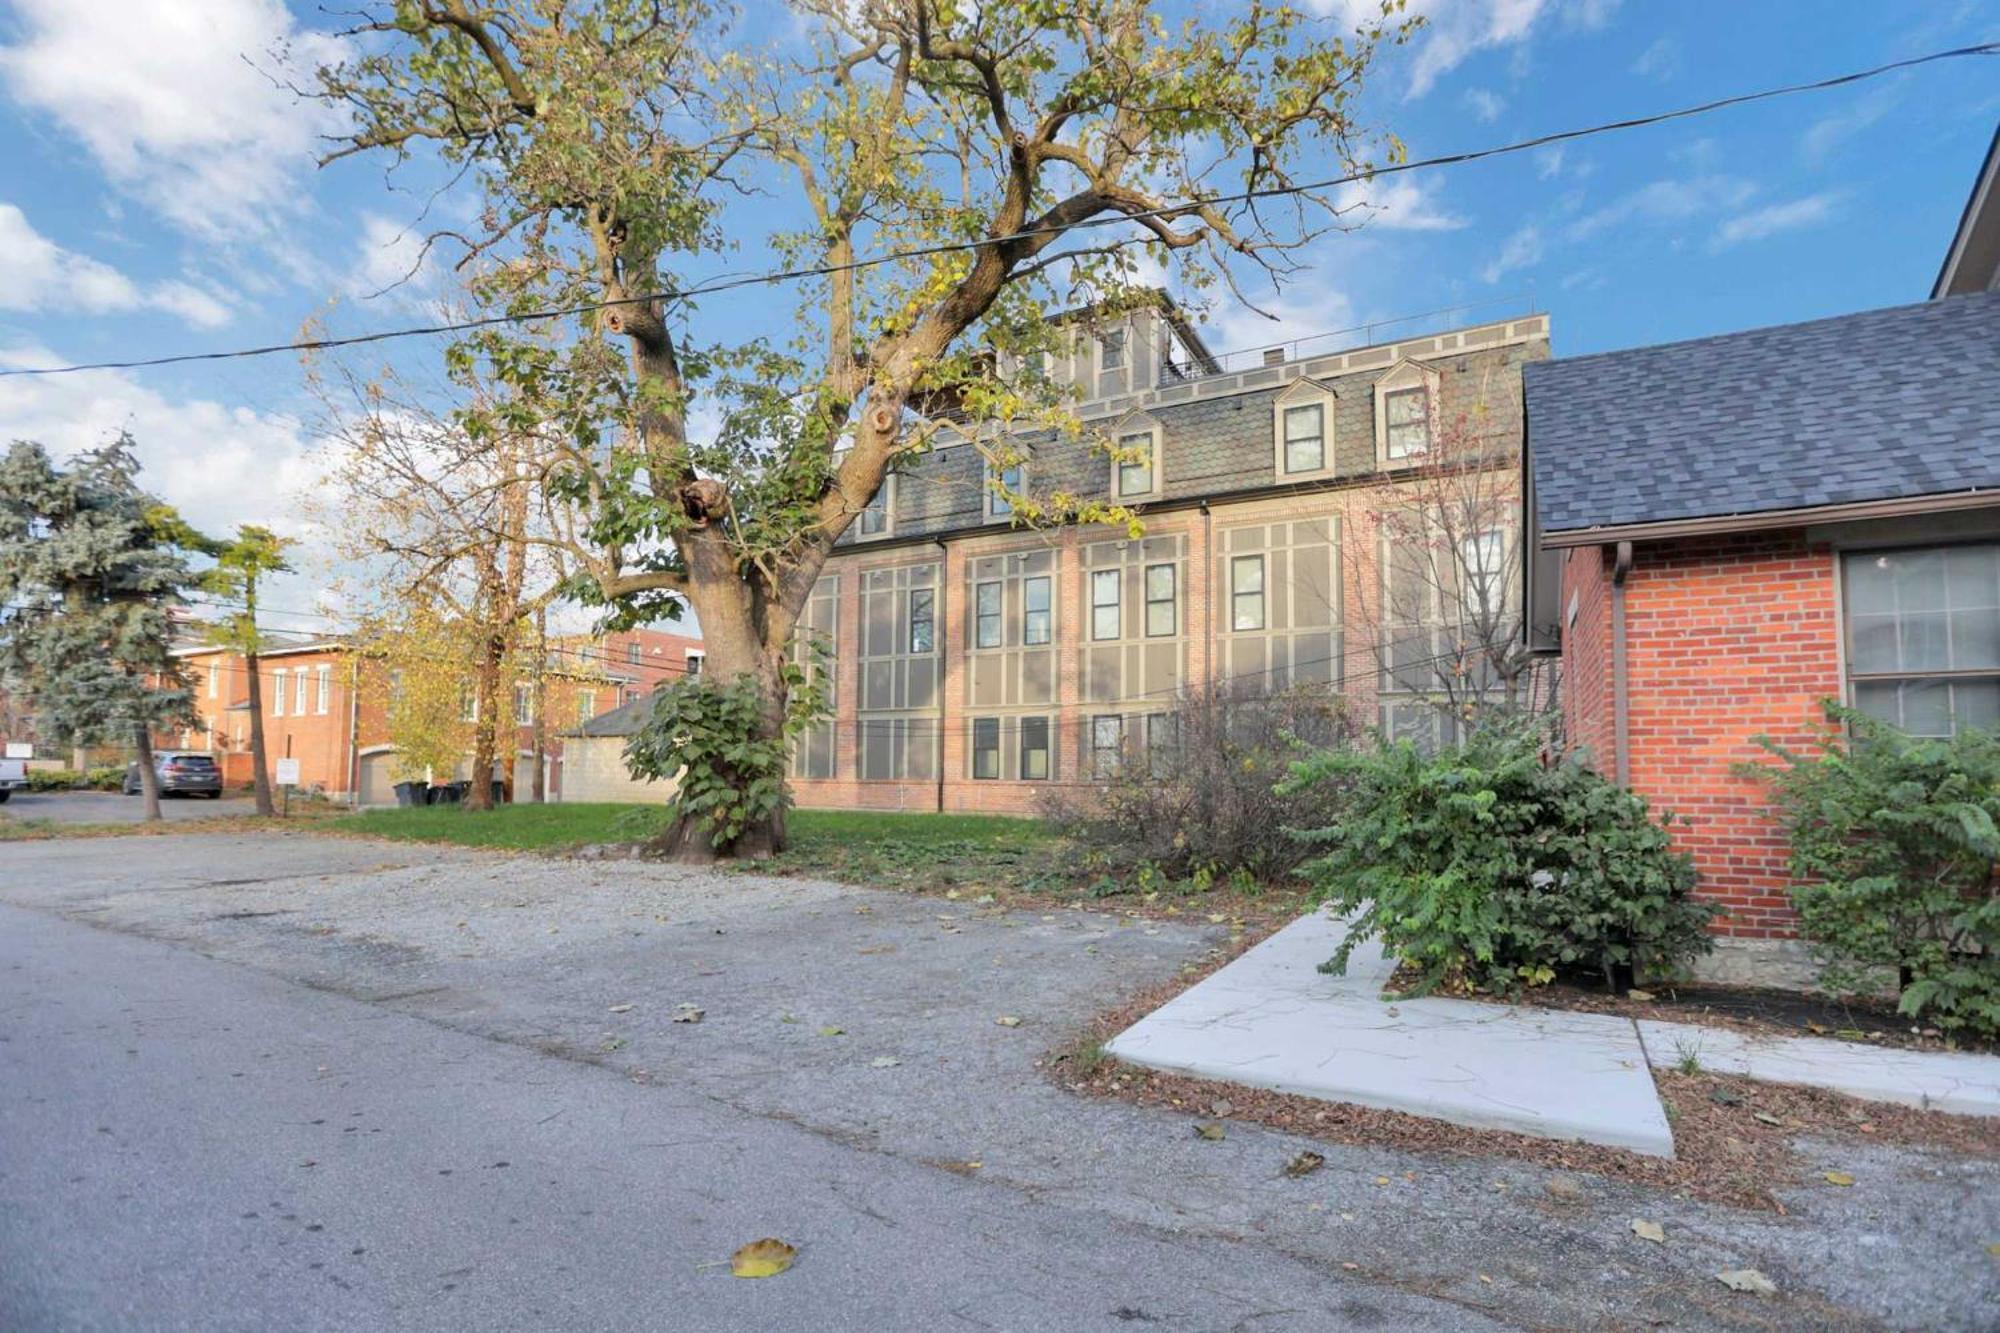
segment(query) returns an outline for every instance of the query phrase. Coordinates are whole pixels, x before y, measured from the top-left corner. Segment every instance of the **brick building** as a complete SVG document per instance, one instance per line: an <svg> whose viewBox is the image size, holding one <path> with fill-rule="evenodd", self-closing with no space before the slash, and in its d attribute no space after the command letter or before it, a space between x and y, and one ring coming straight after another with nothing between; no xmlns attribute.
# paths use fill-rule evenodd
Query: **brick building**
<svg viewBox="0 0 2000 1333"><path fill-rule="evenodd" d="M1085 439L1023 433L998 452L947 430L930 451L890 477L824 569L802 623L831 643L835 716L797 747L792 778L801 805L1026 812L1049 787L1087 781L1114 765L1172 751L1169 711L1185 687L1213 681L1255 691L1318 684L1399 732L1436 728L1440 714L1421 694L1421 671L1382 671L1376 652L1384 617L1378 516L1422 470L1446 424L1473 419L1512 442L1510 470L1518 465L1521 367L1549 355L1548 319L1540 314L1309 356L1274 349L1243 369L1225 369L1166 300L1107 326L1076 320L1065 352L1045 360L1038 372L1074 390ZM1107 527L1016 528L1005 495L1111 498L1137 513L1144 535ZM1399 626L1397 643L1428 641L1429 624ZM994 454L1016 450L1026 461L995 476Z"/></svg>
<svg viewBox="0 0 2000 1333"><path fill-rule="evenodd" d="M1695 856L1702 892L1725 906L1715 972L1772 982L1807 979L1792 929L1785 842L1766 811L1766 792L1737 765L1765 757L1753 736L1808 748L1825 699L1841 700L1923 736L2000 721L2000 297L1988 273L1927 304L1530 366L1526 378L1528 443L1542 546L1557 556L1567 728L1604 770L1692 822L1676 839Z"/></svg>
<svg viewBox="0 0 2000 1333"><path fill-rule="evenodd" d="M282 640L260 654L259 670L268 758L298 758L302 787L342 800L358 794L362 804L393 803L396 748L390 741L386 703L392 684L386 666L339 638ZM577 636L552 639L542 685L549 714L543 737L545 791L551 800L561 795L563 733L645 695L661 681L700 666L700 639L643 628L600 637ZM247 661L232 650L196 645L177 650L194 692L198 726L155 738L158 746L214 752L230 786L251 782ZM535 681L525 678L515 684L513 752L517 800L533 787ZM469 776L469 756L454 773L433 775L440 782Z"/></svg>

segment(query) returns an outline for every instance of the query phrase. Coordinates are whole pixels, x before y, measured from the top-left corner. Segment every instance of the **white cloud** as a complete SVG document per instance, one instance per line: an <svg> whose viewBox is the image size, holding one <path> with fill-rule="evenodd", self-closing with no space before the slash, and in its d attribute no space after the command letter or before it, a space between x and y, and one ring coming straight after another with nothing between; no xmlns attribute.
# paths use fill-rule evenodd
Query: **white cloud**
<svg viewBox="0 0 2000 1333"><path fill-rule="evenodd" d="M1838 207L1839 197L1836 192L1823 192L1788 201L1766 206L1730 219L1718 227L1711 248L1720 249L1819 224L1831 218Z"/></svg>
<svg viewBox="0 0 2000 1333"><path fill-rule="evenodd" d="M60 246L38 233L18 206L0 203L0 309L73 313L130 312L150 308L173 314L195 328L213 328L229 322L230 309L213 294L186 281L172 280L142 287L116 268Z"/></svg>
<svg viewBox="0 0 2000 1333"><path fill-rule="evenodd" d="M1540 262L1544 252L1543 238L1539 227L1528 223L1515 232L1504 242L1499 254L1482 269L1481 276L1489 284L1496 283L1508 273L1530 267Z"/></svg>
<svg viewBox="0 0 2000 1333"><path fill-rule="evenodd" d="M1352 299L1332 285L1333 277L1322 268L1309 270L1309 280L1291 285L1280 295L1260 294L1256 297L1261 314L1231 297L1218 297L1219 309L1204 321L1204 334L1212 350L1223 356L1227 367L1242 368L1253 363L1256 351L1308 339L1302 351L1309 354L1341 346L1343 339L1311 339L1315 336L1358 324Z"/></svg>
<svg viewBox="0 0 2000 1333"><path fill-rule="evenodd" d="M1651 43L1632 64L1631 73L1664 82L1673 78L1680 70L1681 56L1679 43L1674 38L1662 36Z"/></svg>
<svg viewBox="0 0 2000 1333"><path fill-rule="evenodd" d="M1423 97L1440 78L1479 50L1507 46L1524 41L1540 17L1556 8L1551 0L1409 0L1404 10L1385 20L1392 27L1408 18L1421 17L1425 21L1412 40L1413 57L1407 96ZM1384 22L1380 0L1307 0L1309 7L1345 31ZM1588 27L1587 18L1607 12L1612 5L1604 0L1577 0L1572 12L1578 22Z"/></svg>
<svg viewBox="0 0 2000 1333"><path fill-rule="evenodd" d="M1814 163L1822 162L1844 143L1875 125L1893 109L1901 98L1901 88L1891 85L1866 93L1841 109L1819 118L1802 136L1801 149L1806 159Z"/></svg>
<svg viewBox="0 0 2000 1333"><path fill-rule="evenodd" d="M207 236L262 232L271 213L296 211L301 202L294 178L311 167L316 134L328 124L326 111L275 85L267 72L276 49L288 47L293 64L306 68L334 57L340 48L334 38L298 28L281 0L203 0L199 3L15 0L17 40L0 48L0 76L19 102L47 115L81 141L111 181L139 196L168 219Z"/></svg>
<svg viewBox="0 0 2000 1333"><path fill-rule="evenodd" d="M1465 220L1440 210L1431 197L1432 187L1407 175L1381 180L1347 182L1336 190L1334 202L1348 224L1360 223L1370 230L1438 231L1459 229L1466 225Z"/></svg>
<svg viewBox="0 0 2000 1333"><path fill-rule="evenodd" d="M1664 179L1650 183L1573 222L1568 229L1570 239L1586 239L1621 225L1661 225L1720 215L1742 208L1756 191L1755 184L1747 180L1721 175L1706 175L1680 179Z"/></svg>
<svg viewBox="0 0 2000 1333"><path fill-rule="evenodd" d="M1563 170L1567 150L1561 144L1540 150L1533 155L1538 179L1551 180L1560 176Z"/></svg>
<svg viewBox="0 0 2000 1333"><path fill-rule="evenodd" d="M429 263L424 251L424 235L416 229L376 213L363 213L355 261L348 275L346 285L350 294L364 298L376 296L400 287L414 288L426 285Z"/></svg>
<svg viewBox="0 0 2000 1333"><path fill-rule="evenodd" d="M1462 94L1461 101L1482 122L1491 122L1497 120L1507 106L1505 100L1489 90L1481 88L1472 88Z"/></svg>
<svg viewBox="0 0 2000 1333"><path fill-rule="evenodd" d="M57 376L0 378L0 420L7 422L9 437L39 441L60 458L108 441L124 429L132 432L142 466L141 484L181 510L199 529L225 533L241 523L261 523L287 534L303 535L297 501L319 480L302 423L293 416L199 398L168 398L120 372L84 372ZM62 359L42 347L0 348L0 368L61 365Z"/></svg>

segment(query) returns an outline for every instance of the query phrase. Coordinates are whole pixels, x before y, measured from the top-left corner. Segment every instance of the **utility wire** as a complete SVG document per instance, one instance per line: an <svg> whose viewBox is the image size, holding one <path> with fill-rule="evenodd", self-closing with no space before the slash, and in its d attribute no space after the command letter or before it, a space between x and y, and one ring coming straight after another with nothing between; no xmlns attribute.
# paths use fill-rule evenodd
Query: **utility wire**
<svg viewBox="0 0 2000 1333"><path fill-rule="evenodd" d="M1602 134L1672 122L1742 105L1806 92L1823 91L1946 60L2000 54L2000 42L1990 42L1929 53L1821 79L1743 93L1666 111L1541 135L1504 144L1378 167L1318 181L1211 196L1144 210L1103 215L1060 227L1032 228L973 241L948 242L899 250L842 264L819 265L724 278L685 288L671 288L622 298L351 335L237 349L50 367L0 369L0 378L135 369L349 347L411 337L465 332L494 326L537 322L657 301L679 301L698 296L867 269L886 264L1135 221L1179 217L1192 208L1287 197L1413 171L1461 164L1508 155Z"/></svg>

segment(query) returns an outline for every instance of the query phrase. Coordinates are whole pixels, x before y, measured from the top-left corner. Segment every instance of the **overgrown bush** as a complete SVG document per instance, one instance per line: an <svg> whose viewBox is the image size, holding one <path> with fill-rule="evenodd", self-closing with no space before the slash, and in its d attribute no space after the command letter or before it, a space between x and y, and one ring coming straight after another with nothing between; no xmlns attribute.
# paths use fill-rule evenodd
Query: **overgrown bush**
<svg viewBox="0 0 2000 1333"><path fill-rule="evenodd" d="M115 766L102 766L83 771L67 768L45 769L30 769L27 774L27 791L44 792L78 790L116 791L122 788L125 769Z"/></svg>
<svg viewBox="0 0 2000 1333"><path fill-rule="evenodd" d="M651 714L626 744L624 759L634 777L677 781L670 808L675 823L656 845L683 844L691 831L713 851L730 850L747 832L781 817L792 801L785 779L793 740L826 716L828 699L824 672L789 663L785 668L786 710L780 725L773 729L765 720L766 697L756 678L746 672L726 681L709 674L680 678L655 690Z"/></svg>
<svg viewBox="0 0 2000 1333"><path fill-rule="evenodd" d="M1426 755L1407 742L1322 754L1299 765L1285 787L1296 794L1328 793L1331 822L1302 836L1319 854L1302 868L1321 899L1353 919L1353 929L1326 970L1343 972L1353 946L1372 937L1421 972L1412 993L1425 993L1445 981L1500 993L1545 983L1560 975L1595 974L1613 984L1624 975L1672 972L1712 947L1705 928L1716 909L1690 896L1696 879L1691 859L1668 846L1667 818L1655 823L1641 798L1571 759L1545 759L1541 735L1530 725L1511 724L1478 731L1462 746Z"/></svg>
<svg viewBox="0 0 2000 1333"><path fill-rule="evenodd" d="M1128 727L1122 763L1101 785L1055 788L1044 794L1041 810L1080 850L1079 868L1122 885L1135 874L1145 881L1188 882L1197 887L1229 879L1268 882L1289 876L1309 852L1287 830L1321 822L1328 794L1322 791L1281 794L1275 788L1295 760L1314 749L1349 744L1359 732L1342 700L1326 690L1307 687L1269 694L1221 686L1190 692L1145 727Z"/></svg>
<svg viewBox="0 0 2000 1333"><path fill-rule="evenodd" d="M1791 842L1792 898L1802 929L1826 966L1822 983L1833 989L1875 989L1892 973L1900 986L1900 1012L1949 1031L2000 1035L2000 831L2000 736L1970 729L1949 740L1919 739L1851 709L1828 703L1821 755L1806 757L1759 738L1784 764L1755 769L1771 786L1774 804Z"/></svg>

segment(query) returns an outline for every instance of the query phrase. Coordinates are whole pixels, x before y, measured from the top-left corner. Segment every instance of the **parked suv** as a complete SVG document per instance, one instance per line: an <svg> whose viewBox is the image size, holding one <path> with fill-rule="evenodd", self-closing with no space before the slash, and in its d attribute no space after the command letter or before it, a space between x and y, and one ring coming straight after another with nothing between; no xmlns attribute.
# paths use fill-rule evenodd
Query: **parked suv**
<svg viewBox="0 0 2000 1333"><path fill-rule="evenodd" d="M210 754L167 751L153 755L161 794L203 795L211 799L219 799L222 793L222 773ZM139 763L135 760L128 767L123 783L124 795L135 795L141 792L141 775Z"/></svg>

